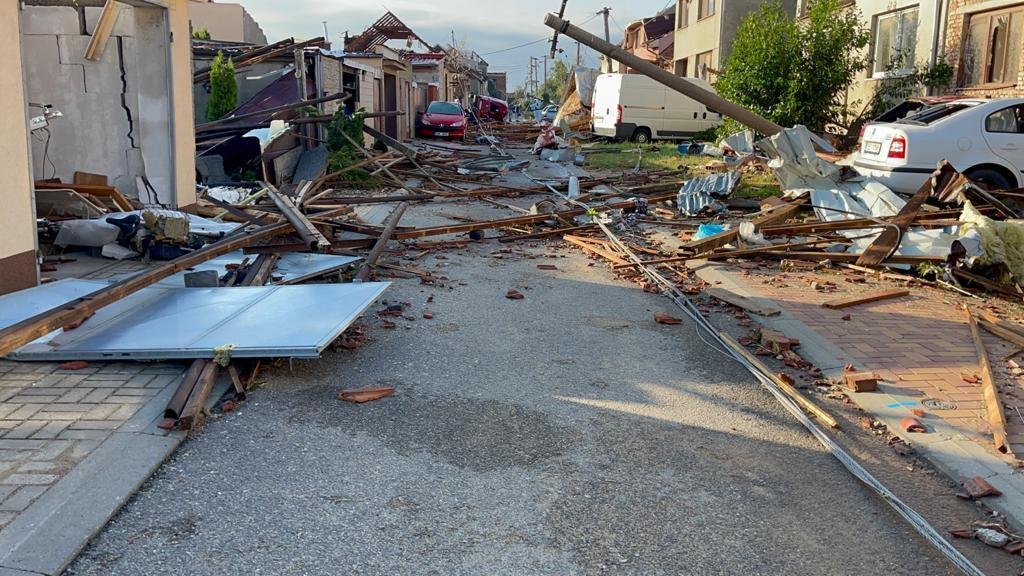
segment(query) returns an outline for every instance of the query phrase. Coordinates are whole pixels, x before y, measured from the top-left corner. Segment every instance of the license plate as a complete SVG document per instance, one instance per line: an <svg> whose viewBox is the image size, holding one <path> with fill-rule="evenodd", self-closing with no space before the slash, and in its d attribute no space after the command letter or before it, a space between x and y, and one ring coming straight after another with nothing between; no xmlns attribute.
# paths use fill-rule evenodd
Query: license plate
<svg viewBox="0 0 1024 576"><path fill-rule="evenodd" d="M881 142L869 142L864 142L864 149L865 153L872 154L878 154L881 149Z"/></svg>

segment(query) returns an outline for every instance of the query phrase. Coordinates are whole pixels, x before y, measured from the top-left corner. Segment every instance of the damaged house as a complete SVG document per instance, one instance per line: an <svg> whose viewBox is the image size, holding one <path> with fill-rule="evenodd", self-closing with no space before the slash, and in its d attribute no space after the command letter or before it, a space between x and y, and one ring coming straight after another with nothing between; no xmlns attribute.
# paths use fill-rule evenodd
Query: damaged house
<svg viewBox="0 0 1024 576"><path fill-rule="evenodd" d="M65 183L109 184L129 199L145 204L167 207L187 207L195 203L195 180L188 0L131 0L106 2L99 0L0 2L0 41L10 61L0 94L4 109L14 113L4 114L5 137L0 145L3 204L0 226L6 232L0 240L0 293L35 285L38 281L36 219L46 217L46 204L38 204L33 191L35 180Z"/></svg>

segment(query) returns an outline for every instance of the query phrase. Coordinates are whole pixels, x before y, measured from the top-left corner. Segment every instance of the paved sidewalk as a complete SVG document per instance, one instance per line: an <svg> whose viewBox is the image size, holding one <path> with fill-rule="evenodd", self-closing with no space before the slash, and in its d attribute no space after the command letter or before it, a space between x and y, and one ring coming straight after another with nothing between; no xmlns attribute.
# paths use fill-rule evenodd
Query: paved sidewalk
<svg viewBox="0 0 1024 576"><path fill-rule="evenodd" d="M980 374L978 360L962 304L976 306L988 304L929 287L913 287L909 296L836 310L821 307L823 301L900 286L895 281L872 278L840 269L782 272L776 263L743 262L735 264L704 264L696 267L700 278L751 298L769 300L783 308L783 315L772 318L754 317L758 323L780 330L801 341L800 354L820 368L828 378L841 379L844 366L852 363L857 369L875 372L885 381L875 393L849 393L850 397L954 478L962 481L974 475L983 476L1006 493L1003 498L991 499L986 502L1010 515L1018 525L1024 525L1024 477L1013 469L1016 461L995 451L986 417L981 387L974 377ZM1019 417L1015 407L1024 412L1024 373L1006 359L1017 350L998 338L982 331L1006 416L1010 444L1015 454L1024 454L1024 418ZM904 433L899 428L899 420L912 414L911 409L924 410L927 433ZM813 281L821 288L833 282L835 290L821 290L811 285Z"/></svg>
<svg viewBox="0 0 1024 576"><path fill-rule="evenodd" d="M165 435L148 427L146 420L162 411L168 393L173 392L183 370L181 366L164 364L92 364L82 370L62 370L57 364L18 363L0 360L0 571L17 567L8 554L29 540L29 532L36 531L44 539L52 537L54 542L73 537L74 529L58 536L45 533L46 514L40 515L40 508L50 514L65 504L58 487L84 463L136 418L143 420L130 429L141 433ZM104 521L114 510L109 507L131 495L116 493L119 484L96 478L94 489L116 491L103 495L100 507L94 509ZM124 474L129 487L146 478L134 478L130 463L134 458L156 456L147 454L113 454L121 461L108 463L111 472ZM74 499L88 499L89 490L79 487L70 496ZM95 529L81 533L82 541L72 547L76 553ZM157 452L164 450L165 442L158 442ZM60 546L56 546L53 554L60 555ZM71 479L75 484L89 478Z"/></svg>

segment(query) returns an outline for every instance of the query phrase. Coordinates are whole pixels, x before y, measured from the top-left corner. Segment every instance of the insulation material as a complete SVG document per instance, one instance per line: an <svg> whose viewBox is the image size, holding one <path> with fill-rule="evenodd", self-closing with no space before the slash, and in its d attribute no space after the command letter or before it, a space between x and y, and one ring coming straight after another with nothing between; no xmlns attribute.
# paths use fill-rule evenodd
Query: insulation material
<svg viewBox="0 0 1024 576"><path fill-rule="evenodd" d="M961 229L962 233L975 232L980 235L982 254L977 257L977 262L984 265L1005 264L1017 282L1024 282L1024 224L1020 221L995 221L981 214L970 202L966 200L960 220L962 222Z"/></svg>

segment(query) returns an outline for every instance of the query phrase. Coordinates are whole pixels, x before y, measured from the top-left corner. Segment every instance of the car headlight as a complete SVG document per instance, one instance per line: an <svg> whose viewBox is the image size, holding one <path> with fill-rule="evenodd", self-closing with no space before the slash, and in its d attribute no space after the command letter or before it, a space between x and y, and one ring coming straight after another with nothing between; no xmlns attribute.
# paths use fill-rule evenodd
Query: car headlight
<svg viewBox="0 0 1024 576"><path fill-rule="evenodd" d="M431 124L428 117L426 116L425 116L421 118L421 123L426 126L430 126Z"/></svg>

